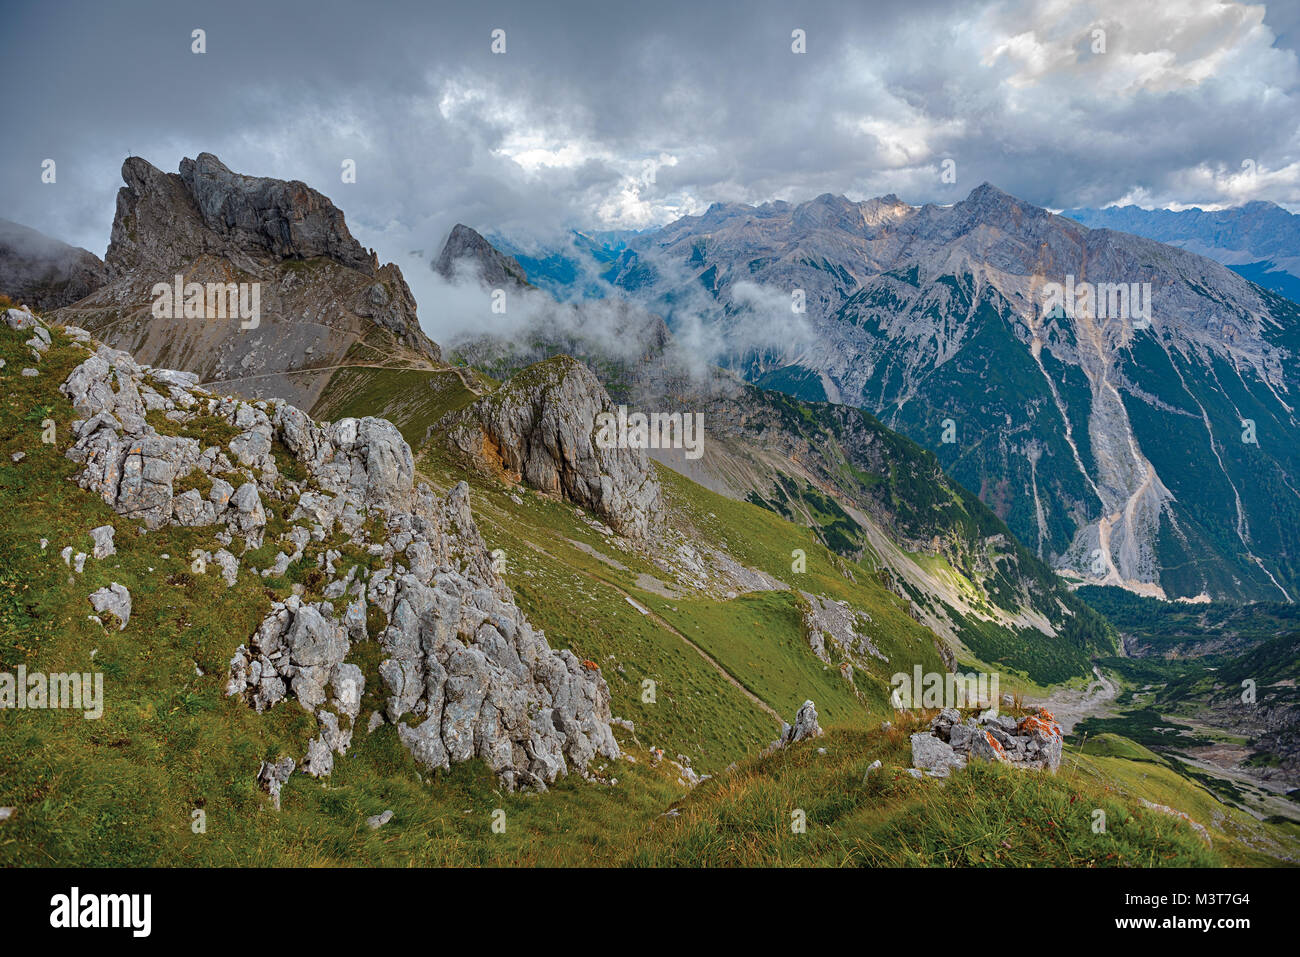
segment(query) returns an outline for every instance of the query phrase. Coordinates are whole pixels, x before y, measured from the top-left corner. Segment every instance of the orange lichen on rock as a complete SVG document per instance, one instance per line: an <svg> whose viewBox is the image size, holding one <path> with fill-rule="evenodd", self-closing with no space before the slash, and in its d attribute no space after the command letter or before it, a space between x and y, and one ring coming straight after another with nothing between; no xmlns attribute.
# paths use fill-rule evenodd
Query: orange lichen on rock
<svg viewBox="0 0 1300 957"><path fill-rule="evenodd" d="M1036 731L1049 738L1062 736L1062 728L1054 719L1050 712L1042 709L1039 714L1026 716L1019 724L1018 729L1023 734L1031 734Z"/></svg>

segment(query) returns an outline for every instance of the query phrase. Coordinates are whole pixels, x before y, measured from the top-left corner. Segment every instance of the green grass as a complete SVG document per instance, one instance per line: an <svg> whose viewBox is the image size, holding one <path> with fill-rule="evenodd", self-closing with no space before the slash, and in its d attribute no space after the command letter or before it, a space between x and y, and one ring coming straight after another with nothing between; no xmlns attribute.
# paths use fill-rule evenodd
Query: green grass
<svg viewBox="0 0 1300 957"><path fill-rule="evenodd" d="M789 721L805 699L814 699L822 721L867 724L873 713L868 701L855 694L852 686L841 676L838 667L826 665L811 652L803 633L800 609L791 592L758 592L723 602L700 600L647 599L648 604L720 662L752 692L770 704Z"/></svg>
<svg viewBox="0 0 1300 957"><path fill-rule="evenodd" d="M862 702L805 645L791 593L756 594L729 601L665 599L637 588L637 574L665 574L643 556L615 549L566 505L525 492L516 505L505 490L477 479L473 503L489 546L507 549L507 578L530 618L546 630L551 645L597 661L611 688L615 714L635 721L637 734L616 731L631 760L592 769L619 783L600 786L570 774L546 794L505 794L479 760L433 775L417 768L389 725L368 736L362 729L328 780L292 776L277 814L253 780L262 760L302 756L316 720L290 702L261 715L223 693L229 658L292 582L306 583L310 555L276 582L243 575L231 590L213 570L197 575L188 564L192 548L211 548L210 530L167 527L146 534L71 480L78 467L62 456L74 412L56 387L83 355L58 335L35 380L16 375L27 362L19 336L0 329L0 511L0 671L101 671L106 705L98 721L57 709L0 713L0 804L17 809L0 827L0 865L232 865L919 864L1199 864L1217 861L1181 822L1135 810L1123 795L1079 791L1090 783L978 768L943 787L898 776L907 759L905 734L875 731L886 673L918 661L940 668L932 639L878 581L767 511L718 497L663 473L676 509L726 542L736 556L808 590L842 597L873 615L872 640L893 659L858 681L869 686ZM663 623L688 631L727 670L788 717L803 697L813 697L832 729L825 738L766 759L755 755L775 734L775 723ZM90 592L115 580L130 589L134 610L125 632L88 621ZM57 557L63 545L90 551L89 528L113 524L118 553L75 574ZM721 775L688 795L667 765L651 766L645 748L687 753L696 769ZM363 717L383 700L376 643L360 643L351 657L367 674ZM1082 805L1107 807L1115 824L1104 840L1076 832ZM1188 781L1172 773L1154 792L1176 807L1187 795ZM1149 765L1139 757L1089 756L1089 762L1116 761L1115 777ZM787 565L791 548L806 548L809 568L797 581ZM861 776L874 756L884 759L888 773L861 786ZM40 443L40 420L55 419L59 446ZM808 834L788 834L792 808L807 812ZM392 808L390 824L372 832L363 819ZM453 480L423 456L420 464L436 482ZM640 700L646 677L658 684L655 705ZM657 614L643 616L624 599L621 588ZM572 543L599 550L626 567L622 571ZM505 832L491 828L496 810L504 811ZM206 814L206 830L193 829L195 810ZM1195 818L1218 805L1186 807ZM661 816L679 802L681 817Z"/></svg>
<svg viewBox="0 0 1300 957"><path fill-rule="evenodd" d="M902 770L909 762L908 734L912 727L901 723L888 731L833 729L823 738L801 743L743 766L736 774L705 782L678 805L679 816L660 820L632 846L629 858L633 864L655 866L915 866L938 867L997 866L1023 867L1170 866L1206 867L1220 864L1218 856L1182 821L1134 806L1136 802L1091 782L979 763L951 775L947 782L914 779ZM1093 832L1094 809L1106 812L1105 833ZM794 827L796 812L802 812L806 830L799 834ZM866 778L867 768L879 758L883 768Z"/></svg>
<svg viewBox="0 0 1300 957"><path fill-rule="evenodd" d="M357 366L337 369L312 411L313 418L331 421L346 417L378 416L393 422L414 450L423 445L427 431L442 416L469 403L477 395L465 386L458 373L448 369L373 368Z"/></svg>

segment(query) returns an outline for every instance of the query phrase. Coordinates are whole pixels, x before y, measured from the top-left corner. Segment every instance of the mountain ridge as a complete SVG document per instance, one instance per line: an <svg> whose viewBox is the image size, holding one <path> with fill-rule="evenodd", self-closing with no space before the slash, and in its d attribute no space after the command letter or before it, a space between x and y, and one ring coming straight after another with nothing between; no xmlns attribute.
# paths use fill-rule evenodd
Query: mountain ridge
<svg viewBox="0 0 1300 957"><path fill-rule="evenodd" d="M749 379L813 377L828 398L865 408L936 452L947 469L987 499L1005 498L1012 528L1058 568L1076 577L1171 596L1295 597L1300 544L1268 500L1242 490L1260 476L1280 493L1284 516L1300 515L1290 437L1298 430L1291 397L1300 388L1291 359L1300 347L1300 310L1211 260L1146 239L1084 227L984 184L950 208L825 196L795 206L713 207L702 217L686 217L632 244L605 276L616 288L674 324L687 316L703 316L731 346L728 361ZM1075 282L1151 285L1151 321L1047 316L1043 289ZM805 313L786 318L813 331L797 345L746 341L747 304L735 291L742 282L804 297ZM1161 448L1171 430L1199 451L1185 480L1176 478L1171 451ZM940 440L946 420L965 420L972 448ZM1254 445L1231 440L1245 428L1245 418L1270 437Z"/></svg>

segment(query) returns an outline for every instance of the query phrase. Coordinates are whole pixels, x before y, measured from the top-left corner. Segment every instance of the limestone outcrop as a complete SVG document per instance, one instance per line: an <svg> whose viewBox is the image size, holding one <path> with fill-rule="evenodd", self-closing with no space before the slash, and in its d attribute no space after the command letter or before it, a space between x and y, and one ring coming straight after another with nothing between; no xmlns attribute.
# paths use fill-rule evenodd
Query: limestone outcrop
<svg viewBox="0 0 1300 957"><path fill-rule="evenodd" d="M543 492L559 495L600 515L616 532L635 538L647 536L658 521L663 509L661 491L644 448L601 447L596 440L598 413L614 411L608 394L586 366L569 356L559 356L523 370L496 391L435 424L432 430L445 432L453 445L480 467L510 482L523 482Z"/></svg>
<svg viewBox="0 0 1300 957"><path fill-rule="evenodd" d="M416 481L412 452L392 423L372 417L321 424L283 401L251 402L218 396L197 387L194 375L141 366L130 355L91 342L75 330L88 354L60 386L77 411L67 456L82 465L75 480L148 531L171 524L213 529L213 549L199 553L232 586L250 573L275 582L311 551L318 569L319 593L280 597L231 660L226 690L261 713L292 699L316 717L318 729L297 769L324 777L348 750L366 691L366 675L350 658L357 643L376 640L384 653L377 672L386 693L381 710L418 762L432 769L479 757L509 786L544 787L571 769L583 770L594 757L618 758L607 686L597 667L566 650L556 652L528 621L494 566L472 516L465 482L440 495ZM113 588L91 598L97 610L112 611L127 628L130 599ZM270 569L251 568L251 551L273 542L281 548ZM276 794L294 765L282 763L262 772L263 786Z"/></svg>

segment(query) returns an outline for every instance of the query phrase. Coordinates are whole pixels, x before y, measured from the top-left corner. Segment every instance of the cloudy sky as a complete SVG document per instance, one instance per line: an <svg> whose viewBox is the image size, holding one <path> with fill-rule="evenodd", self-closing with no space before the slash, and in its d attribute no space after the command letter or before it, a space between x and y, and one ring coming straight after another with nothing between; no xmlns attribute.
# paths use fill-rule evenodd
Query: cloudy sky
<svg viewBox="0 0 1300 957"><path fill-rule="evenodd" d="M539 3L340 2L90 3L6 1L1 37L5 134L0 159L0 214L102 255L107 245L121 160L132 153L174 172L182 157L213 151L235 171L304 180L341 206L355 235L387 259L437 245L457 220L486 232L540 239L562 228L642 228L702 210L713 201L802 200L830 190L857 199L893 192L908 202L953 202L984 181L1049 208L1131 202L1146 206L1225 205L1267 198L1300 212L1300 6L1190 0L1069 2L724 2L720 0ZM45 159L56 160L56 183L40 182ZM343 161L356 161L356 183L341 182ZM195 29L205 30L206 53L191 52ZM792 52L794 30L805 31L806 53ZM491 51L497 29L505 30L505 53ZM944 160L952 160L956 183L943 181Z"/></svg>

